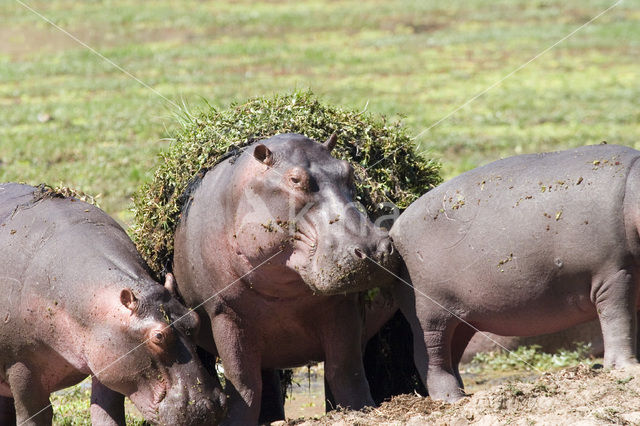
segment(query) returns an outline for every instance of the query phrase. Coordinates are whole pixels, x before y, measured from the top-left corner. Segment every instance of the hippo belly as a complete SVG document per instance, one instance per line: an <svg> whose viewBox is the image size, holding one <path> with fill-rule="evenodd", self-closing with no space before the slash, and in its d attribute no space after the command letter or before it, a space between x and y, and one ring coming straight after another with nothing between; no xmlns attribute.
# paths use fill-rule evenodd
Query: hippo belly
<svg viewBox="0 0 640 426"><path fill-rule="evenodd" d="M527 336L558 331L594 318L605 309L614 319L611 324L603 324L606 350L606 328L615 329L611 341L624 341L619 329L631 327L637 298L638 218L638 198L635 183L640 181L640 173L635 165L640 153L630 148L602 145L555 153L511 157L468 172L440 186L422 197L407 209L393 226L391 235L406 264L407 275L416 291L412 293L407 285L398 288L401 307L406 316L414 318L412 326L424 339L422 353L429 352L429 372L434 362L440 362L432 374L434 395L455 400L462 384L457 373L457 362L474 331L467 323L478 329L504 335ZM610 363L622 365L632 361L636 350L614 343L608 354ZM425 294L442 306L437 306Z"/></svg>

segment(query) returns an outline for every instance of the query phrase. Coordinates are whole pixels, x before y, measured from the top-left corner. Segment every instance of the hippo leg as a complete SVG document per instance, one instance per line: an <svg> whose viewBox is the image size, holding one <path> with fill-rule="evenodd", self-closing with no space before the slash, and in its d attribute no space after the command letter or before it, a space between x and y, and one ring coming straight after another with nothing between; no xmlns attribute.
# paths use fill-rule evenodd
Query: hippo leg
<svg viewBox="0 0 640 426"><path fill-rule="evenodd" d="M259 424L268 424L275 421L281 420L285 420L284 401L284 396L282 390L280 374L278 370L268 369L262 371L262 391L261 406L259 420Z"/></svg>
<svg viewBox="0 0 640 426"><path fill-rule="evenodd" d="M247 334L246 330L242 332L236 323L225 315L220 315L213 318L212 323L212 330L218 353L223 365L226 379L225 391L227 395L228 406L227 417L222 424L229 425L238 425L257 424L259 417L262 385L261 372L261 360L259 350L255 344L258 340Z"/></svg>
<svg viewBox="0 0 640 426"><path fill-rule="evenodd" d="M637 361L640 361L640 312L639 310L636 314L636 357Z"/></svg>
<svg viewBox="0 0 640 426"><path fill-rule="evenodd" d="M14 402L13 398L0 396L0 425L15 426L16 422L16 415Z"/></svg>
<svg viewBox="0 0 640 426"><path fill-rule="evenodd" d="M345 308L334 314L324 331L323 346L325 354L325 377L331 392L337 404L342 407L356 410L375 405L371 395L363 364L361 328L359 327L361 320L357 311L350 305L345 304ZM350 324L350 327L344 327L344 324Z"/></svg>
<svg viewBox="0 0 640 426"><path fill-rule="evenodd" d="M459 324L455 319L449 317L445 318L431 317L421 322L421 331L418 335L414 335L414 356L416 360L427 360L425 368L424 362L417 366L424 379L426 374L426 384L429 394L432 398L452 402L461 398L465 395L460 386L459 382L452 365L452 356L451 347L454 331Z"/></svg>
<svg viewBox="0 0 640 426"><path fill-rule="evenodd" d="M463 382L459 372L459 363L469 342L476 332L473 328L466 324L462 323L455 329L452 341L451 351L452 361L452 367L459 384L459 388L464 389Z"/></svg>
<svg viewBox="0 0 640 426"><path fill-rule="evenodd" d="M598 314L601 325L605 350L604 363L606 367L621 367L636 364L636 331L637 325L636 310L637 288L632 274L626 270L621 270L605 280L592 294Z"/></svg>
<svg viewBox="0 0 640 426"><path fill-rule="evenodd" d="M91 419L93 425L108 426L125 426L124 395L110 389L103 385L96 377L92 377L91 410Z"/></svg>
<svg viewBox="0 0 640 426"><path fill-rule="evenodd" d="M9 368L8 373L8 381L15 401L16 417L17 424L28 426L35 425L51 425L53 416L53 411L49 399L49 393L43 389L38 378L34 376L31 370L24 363L16 363Z"/></svg>
<svg viewBox="0 0 640 426"><path fill-rule="evenodd" d="M432 398L450 401L455 401L465 396L453 367L452 362L452 343L456 329L461 326L461 322L454 317L448 312L429 301L416 294L412 286L406 285L409 281L408 271L404 267L402 272L403 282L394 286L392 290L394 299L398 301L402 313L410 324L413 338L413 350L414 362L420 378ZM460 347L466 346L465 332L461 328Z"/></svg>

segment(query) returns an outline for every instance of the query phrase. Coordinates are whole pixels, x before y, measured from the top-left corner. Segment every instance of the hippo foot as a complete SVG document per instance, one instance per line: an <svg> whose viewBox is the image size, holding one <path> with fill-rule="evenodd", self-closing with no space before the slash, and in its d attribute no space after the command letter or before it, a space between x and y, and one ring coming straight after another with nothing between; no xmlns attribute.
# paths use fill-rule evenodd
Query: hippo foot
<svg viewBox="0 0 640 426"><path fill-rule="evenodd" d="M454 373L447 370L430 366L427 376L427 389L430 397L435 400L441 400L447 402L455 402L466 396L467 396L462 387L461 382L459 382Z"/></svg>
<svg viewBox="0 0 640 426"><path fill-rule="evenodd" d="M631 363L630 363L620 366L621 367L616 366L616 369L620 370L621 372L633 374L635 376L640 376L640 364L636 361Z"/></svg>
<svg viewBox="0 0 640 426"><path fill-rule="evenodd" d="M450 403L456 402L465 397L469 396L462 389L458 389L458 390L450 392L440 392L436 391L432 394L430 391L429 396L434 400L438 400Z"/></svg>

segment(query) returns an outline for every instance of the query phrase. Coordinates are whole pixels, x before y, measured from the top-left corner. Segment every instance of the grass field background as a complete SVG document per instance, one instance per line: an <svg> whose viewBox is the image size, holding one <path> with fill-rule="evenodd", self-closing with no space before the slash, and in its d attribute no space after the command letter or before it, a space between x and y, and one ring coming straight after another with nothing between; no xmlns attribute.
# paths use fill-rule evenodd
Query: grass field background
<svg viewBox="0 0 640 426"><path fill-rule="evenodd" d="M309 87L326 101L402 119L416 135L465 102L614 3L600 0L575 1L529 0L487 1L274 1L264 2L242 1L57 1L27 1L26 3L181 106L196 110L204 98L219 109L250 97ZM151 175L157 152L167 147L177 108L81 46L14 0L0 0L0 180L71 185L101 196L101 204L106 211L128 224L131 193ZM503 156L601 142L637 145L640 125L640 5L632 1L625 1L415 140L428 155L442 159L446 178Z"/></svg>
<svg viewBox="0 0 640 426"><path fill-rule="evenodd" d="M197 111L205 99L218 109L250 97L310 88L327 102L402 119L417 137L416 144L429 156L441 159L445 178L504 156L606 142L640 147L640 3L626 0L428 131L424 130L613 4L613 0L495 0L403 1L399 0L289 1L153 1L107 0L101 1L41 0L24 2L158 91L167 101L57 30L15 0L0 1L0 181L62 184L100 195L100 205L126 225L131 222L130 197L139 185L151 177L158 152L167 148L179 107Z"/></svg>

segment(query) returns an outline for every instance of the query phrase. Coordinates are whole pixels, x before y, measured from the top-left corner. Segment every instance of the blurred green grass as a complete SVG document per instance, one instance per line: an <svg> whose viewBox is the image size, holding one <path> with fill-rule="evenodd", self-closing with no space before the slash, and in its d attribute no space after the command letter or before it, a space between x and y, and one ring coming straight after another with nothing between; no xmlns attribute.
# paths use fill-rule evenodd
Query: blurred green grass
<svg viewBox="0 0 640 426"><path fill-rule="evenodd" d="M78 1L64 0L25 2L132 73L176 104L196 110L204 98L220 109L250 97L308 88L328 102L402 118L416 135L615 2L599 0L466 0L414 0L218 1L214 2L158 0L144 3L127 0ZM131 223L130 197L142 182L150 179L158 153L170 144L166 139L175 127L177 108L88 51L13 0L0 0L0 181L61 184L99 195L102 207L125 224ZM598 143L604 140L640 148L640 5L628 0L419 137L416 142L428 155L442 159L445 178L505 156Z"/></svg>
<svg viewBox="0 0 640 426"><path fill-rule="evenodd" d="M129 0L97 1L37 1L28 4L140 78L177 104L197 108L205 97L217 108L254 96L308 87L329 102L403 118L415 135L610 5L613 1L434 1L215 1L158 1L143 4ZM14 1L1 0L0 45L0 179L73 186L101 196L101 206L125 223L130 223L130 196L140 183L150 177L157 152L168 147L165 139L175 125L175 107L88 51ZM558 149L603 141L638 146L639 110L640 6L628 0L420 137L417 142L429 155L443 159L445 178L501 157L524 152Z"/></svg>

